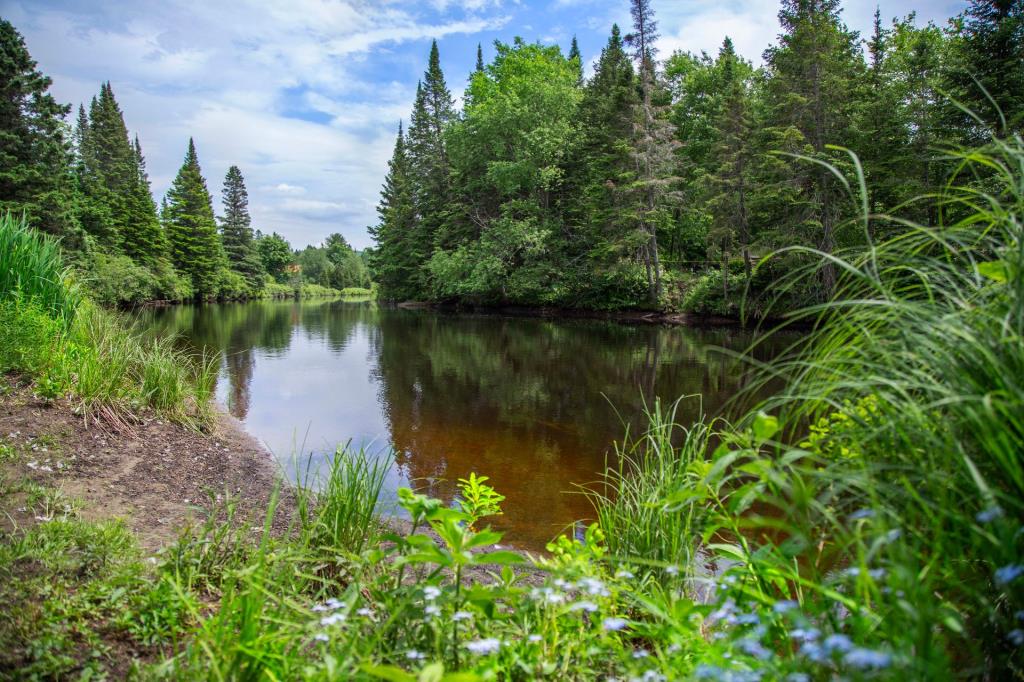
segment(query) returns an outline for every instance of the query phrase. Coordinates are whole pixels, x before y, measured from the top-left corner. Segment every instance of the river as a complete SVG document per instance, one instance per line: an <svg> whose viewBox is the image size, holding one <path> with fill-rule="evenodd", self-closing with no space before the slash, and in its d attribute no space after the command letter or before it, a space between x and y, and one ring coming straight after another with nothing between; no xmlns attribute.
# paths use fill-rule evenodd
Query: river
<svg viewBox="0 0 1024 682"><path fill-rule="evenodd" d="M457 480L473 472L485 476L506 498L504 515L489 519L511 544L536 549L577 520L591 516L590 504L579 492L579 486L597 481L614 442L643 426L643 410L658 398L666 404L684 395L701 395L680 404L679 422L735 411L728 401L751 381L747 366L719 350L744 351L752 341L751 333L733 328L701 328L627 324L601 320L532 318L395 309L368 302L308 300L234 303L156 308L141 313L143 323L157 332L175 334L192 349L206 348L224 353L216 396L252 435L264 443L291 477L308 460L315 466L346 441L379 455L393 448L395 460L386 482L386 499L391 502L398 487L406 485L451 501ZM789 337L758 346L755 357L765 361L793 339Z"/></svg>

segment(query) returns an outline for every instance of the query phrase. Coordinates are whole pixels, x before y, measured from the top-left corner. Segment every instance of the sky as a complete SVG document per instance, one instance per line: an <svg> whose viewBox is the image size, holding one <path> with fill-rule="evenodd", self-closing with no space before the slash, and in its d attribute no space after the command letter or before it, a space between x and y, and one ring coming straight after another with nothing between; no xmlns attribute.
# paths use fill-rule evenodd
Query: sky
<svg viewBox="0 0 1024 682"><path fill-rule="evenodd" d="M458 99L475 62L477 43L483 44L485 61L492 57L494 40L509 41L515 36L561 45L566 53L573 34L577 36L585 63L592 66L614 22L629 31L629 0L66 0L0 0L0 15L19 29L40 69L54 80L51 91L63 103L87 103L109 79L131 133L139 135L157 201L167 192L192 136L219 214L222 180L230 164L239 166L247 182L254 229L282 234L296 247L319 243L329 234L340 231L356 249L373 245L365 227L376 222L375 210L399 120L408 120L417 82L422 77L432 38L437 40L448 85ZM662 36L658 44L662 58L677 50L714 53L728 34L741 54L757 64L778 33L778 0L652 0ZM941 25L964 8L966 0L881 0L884 20L916 12L919 23L933 21ZM877 0L845 0L843 18L849 27L869 35Z"/></svg>

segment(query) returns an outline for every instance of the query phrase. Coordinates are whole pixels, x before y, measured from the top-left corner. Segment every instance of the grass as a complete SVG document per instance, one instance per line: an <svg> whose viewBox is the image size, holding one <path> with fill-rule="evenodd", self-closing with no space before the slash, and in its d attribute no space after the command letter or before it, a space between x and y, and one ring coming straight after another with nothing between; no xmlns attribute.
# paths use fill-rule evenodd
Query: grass
<svg viewBox="0 0 1024 682"><path fill-rule="evenodd" d="M214 357L191 358L174 348L171 339L149 339L140 334L116 314L102 309L81 295L68 276L54 242L7 215L0 216L0 245L8 250L0 252L0 284L0 372L14 372L33 383L37 396L47 402L67 395L88 415L105 418L114 425L127 427L134 414L143 409L153 409L171 419L199 428L211 423L210 402L219 365Z"/></svg>

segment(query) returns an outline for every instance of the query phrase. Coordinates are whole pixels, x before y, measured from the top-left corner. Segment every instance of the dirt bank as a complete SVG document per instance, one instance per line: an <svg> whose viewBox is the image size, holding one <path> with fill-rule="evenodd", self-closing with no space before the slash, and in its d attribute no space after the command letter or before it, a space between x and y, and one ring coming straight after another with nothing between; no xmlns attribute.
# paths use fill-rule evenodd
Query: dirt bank
<svg viewBox="0 0 1024 682"><path fill-rule="evenodd" d="M87 519L121 517L136 534L144 550L151 552L171 541L190 518L203 519L212 498L229 493L238 497L241 511L261 515L278 478L278 467L270 453L227 414L219 413L211 434L203 434L144 413L128 432L86 424L68 401L41 402L26 388L13 387L0 397L0 439L26 454L5 465L8 478L25 478L50 487L59 487L68 498L81 500L81 515ZM33 523L32 513L15 505L0 522L5 529Z"/></svg>

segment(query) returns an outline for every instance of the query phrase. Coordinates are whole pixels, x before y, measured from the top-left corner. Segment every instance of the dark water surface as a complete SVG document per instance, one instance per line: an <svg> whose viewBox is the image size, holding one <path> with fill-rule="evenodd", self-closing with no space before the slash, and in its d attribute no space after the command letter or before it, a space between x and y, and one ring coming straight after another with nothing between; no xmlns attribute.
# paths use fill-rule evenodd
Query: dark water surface
<svg viewBox="0 0 1024 682"><path fill-rule="evenodd" d="M312 455L314 464L347 440L379 453L393 447L396 460L386 484L389 500L399 486L411 486L450 501L458 479L474 471L485 476L506 496L504 516L490 519L512 544L536 549L574 521L590 516L590 505L575 486L597 480L613 441L623 439L626 421L641 427L643 408L657 397L667 404L682 395L702 394L704 411L714 416L751 379L743 364L716 351L715 346L743 352L753 338L742 330L631 325L597 320L557 320L390 309L373 304L338 301L271 301L265 302L170 307L145 311L142 322L162 333L180 334L184 343L225 353L216 396L253 436L266 444L292 476L296 458ZM683 423L697 417L701 403L693 398L682 403L678 419ZM766 360L791 338L758 347L757 358Z"/></svg>

